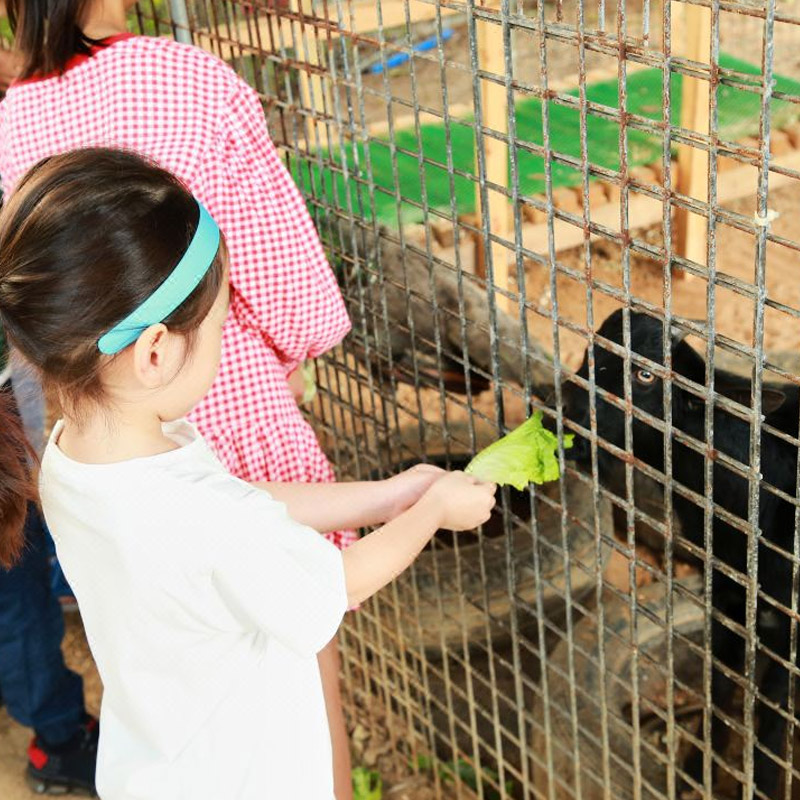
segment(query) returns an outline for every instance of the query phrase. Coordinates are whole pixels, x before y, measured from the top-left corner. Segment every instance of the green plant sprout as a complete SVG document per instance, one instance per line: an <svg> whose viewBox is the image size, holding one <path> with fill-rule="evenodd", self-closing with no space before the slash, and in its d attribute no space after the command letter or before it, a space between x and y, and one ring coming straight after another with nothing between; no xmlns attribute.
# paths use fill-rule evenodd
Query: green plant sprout
<svg viewBox="0 0 800 800"><path fill-rule="evenodd" d="M357 767L352 770L353 800L382 800L382 780L378 772L362 767Z"/></svg>
<svg viewBox="0 0 800 800"><path fill-rule="evenodd" d="M561 476L557 456L558 438L542 426L542 411L536 411L534 415L508 434L479 452L466 467L465 472L481 480L494 482L500 485L510 485L521 491L530 483L541 484L556 480ZM564 450L572 447L575 434L565 434L563 444Z"/></svg>
<svg viewBox="0 0 800 800"><path fill-rule="evenodd" d="M474 766L467 761L460 758L455 762L443 762L425 755L418 755L416 761L418 771L431 772L435 769L441 781L446 784L454 784L456 776L467 786L474 791L478 792L478 776ZM499 786L500 780L498 773L484 766L480 772L483 782L483 797L487 800L500 800L501 794L490 785L484 784L488 780ZM514 787L513 781L507 780L504 784L505 794L510 794Z"/></svg>

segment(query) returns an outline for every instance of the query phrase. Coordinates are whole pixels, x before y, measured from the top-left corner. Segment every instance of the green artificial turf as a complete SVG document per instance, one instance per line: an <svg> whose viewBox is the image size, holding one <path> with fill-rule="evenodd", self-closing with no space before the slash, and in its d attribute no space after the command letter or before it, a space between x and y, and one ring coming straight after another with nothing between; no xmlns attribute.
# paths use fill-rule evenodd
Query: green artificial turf
<svg viewBox="0 0 800 800"><path fill-rule="evenodd" d="M320 197L325 204L347 209L347 188L351 191L351 208L368 218L374 212L379 222L396 228L400 219L408 223L423 219L423 210L403 200L423 202L423 181L428 206L449 212L451 192L447 166L447 135L443 124L422 124L419 139L413 128L395 131L393 154L388 136L321 154L322 166L314 160L292 163L293 175L307 195ZM732 86L719 86L717 99L720 137L732 141L758 133L761 95ZM627 79L627 108L630 113L658 121L662 116L662 72L656 68L631 73ZM619 168L619 124L591 112L587 116L588 159L592 164L615 170ZM580 111L549 101L550 146L555 152L580 157ZM516 102L516 141L543 145L543 100L527 97ZM476 176L474 132L467 124L473 117L450 123L450 134L454 171ZM530 195L544 192L544 158L517 146L517 159L520 194ZM661 161L662 138L630 127L627 131L628 163L633 166ZM587 101L617 110L619 103L618 80L608 80L587 86ZM455 174L452 181L459 215L475 211L475 180ZM774 99L770 108L773 129L800 115L799 105ZM554 161L552 171L554 187L576 185L581 181L580 171ZM720 56L720 65L755 77L754 84L760 83L760 68L725 54ZM670 80L672 124L679 124L682 76L674 73ZM777 76L774 90L800 97L800 82ZM350 175L347 186L340 167L345 158ZM426 160L421 169L418 158L420 149ZM339 165L334 170L324 162ZM370 200L370 183L375 190ZM577 88L568 94L578 96ZM394 186L399 187L399 201Z"/></svg>

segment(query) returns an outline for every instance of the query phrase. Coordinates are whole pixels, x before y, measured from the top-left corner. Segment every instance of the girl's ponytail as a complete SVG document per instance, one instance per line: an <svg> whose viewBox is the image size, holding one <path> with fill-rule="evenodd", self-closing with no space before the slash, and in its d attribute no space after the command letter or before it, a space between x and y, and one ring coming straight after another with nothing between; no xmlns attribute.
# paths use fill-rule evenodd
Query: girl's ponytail
<svg viewBox="0 0 800 800"><path fill-rule="evenodd" d="M89 54L92 42L82 32L80 24L89 0L6 0L6 9L10 25L15 35L15 47L24 56L24 64L20 76L22 80L37 75L46 75L63 72L71 58L78 54Z"/></svg>
<svg viewBox="0 0 800 800"><path fill-rule="evenodd" d="M198 227L199 204L183 184L171 174L131 153L104 149L84 149L44 159L24 177L0 213L0 316L7 339L42 376L45 387L74 420L93 404L102 405L106 393L101 374L110 357L100 353L99 340L144 303L167 280L190 246ZM28 504L37 498L33 460L9 392L0 390L0 565L9 566L22 551L24 520ZM188 359L202 323L210 311L225 280L224 250L221 246L212 265L188 297L162 320L172 333L183 335Z"/></svg>
<svg viewBox="0 0 800 800"><path fill-rule="evenodd" d="M0 389L0 567L10 568L21 555L24 541L24 523L29 503L36 500L37 493L35 479L31 468L32 452L27 442L21 420L16 409L10 388Z"/></svg>

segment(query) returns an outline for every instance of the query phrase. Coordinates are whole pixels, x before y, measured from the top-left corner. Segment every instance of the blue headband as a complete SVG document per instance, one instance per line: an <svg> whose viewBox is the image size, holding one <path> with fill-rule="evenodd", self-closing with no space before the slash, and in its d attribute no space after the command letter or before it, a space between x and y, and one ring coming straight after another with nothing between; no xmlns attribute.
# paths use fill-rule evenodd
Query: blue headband
<svg viewBox="0 0 800 800"><path fill-rule="evenodd" d="M198 225L189 246L172 272L156 290L134 311L99 339L98 348L104 354L111 355L119 352L137 340L145 329L164 320L188 298L208 271L219 249L220 235L219 227L198 200L199 214Z"/></svg>

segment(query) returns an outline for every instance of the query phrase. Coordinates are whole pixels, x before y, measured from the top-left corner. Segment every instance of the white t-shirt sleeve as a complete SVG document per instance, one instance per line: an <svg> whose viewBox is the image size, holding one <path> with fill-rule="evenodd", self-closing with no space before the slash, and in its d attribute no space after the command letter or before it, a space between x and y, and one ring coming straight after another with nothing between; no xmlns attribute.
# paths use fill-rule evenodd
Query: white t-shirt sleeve
<svg viewBox="0 0 800 800"><path fill-rule="evenodd" d="M291 519L284 504L277 501L264 491L239 484L242 493L232 502L225 502L231 513L225 528L214 535L210 554L212 583L226 604L245 627L254 627L276 638L285 646L303 657L316 654L334 637L348 605L341 552L318 532Z"/></svg>

